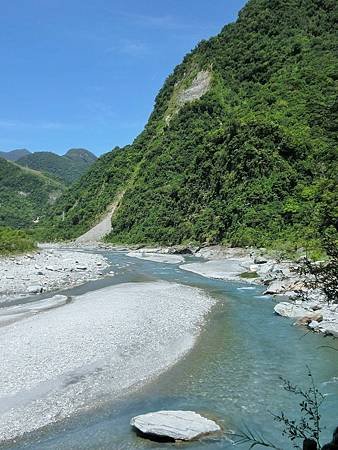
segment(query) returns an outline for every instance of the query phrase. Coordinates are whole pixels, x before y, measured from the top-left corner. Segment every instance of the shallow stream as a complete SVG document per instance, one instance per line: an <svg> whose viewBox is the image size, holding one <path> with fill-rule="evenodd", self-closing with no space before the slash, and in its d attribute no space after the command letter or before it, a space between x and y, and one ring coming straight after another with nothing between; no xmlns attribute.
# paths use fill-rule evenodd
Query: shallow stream
<svg viewBox="0 0 338 450"><path fill-rule="evenodd" d="M338 341L318 335L306 333L305 329L292 326L292 321L277 317L273 312L274 299L262 296L263 287L209 279L180 269L177 264L157 263L129 257L120 252L104 252L112 264L115 275L63 292L69 295L78 295L88 291L119 283L161 280L171 281L201 288L217 299L216 306L212 310L193 350L167 372L120 400L108 399L105 405L95 405L86 413L28 436L12 444L0 447L13 450L108 450L176 448L174 444L158 444L140 439L130 430L129 423L131 417L142 413L164 409L181 409L197 411L217 420L225 430L235 430L249 428L263 433L266 437L284 449L288 449L292 446L281 438L280 425L274 422L270 412L277 413L282 410L290 416L296 416L299 399L281 388L280 376L305 388L309 386L308 366L318 387L326 395L322 409L323 421L327 428L323 439L328 441L334 427L338 425ZM218 438L177 446L183 449L229 449L234 447L228 439ZM248 444L236 448L249 449Z"/></svg>

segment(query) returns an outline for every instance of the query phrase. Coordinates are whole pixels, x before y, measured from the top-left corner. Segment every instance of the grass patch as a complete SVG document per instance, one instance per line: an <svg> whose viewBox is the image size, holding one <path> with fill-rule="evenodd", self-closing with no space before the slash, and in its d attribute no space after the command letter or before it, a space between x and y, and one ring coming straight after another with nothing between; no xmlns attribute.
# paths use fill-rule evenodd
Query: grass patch
<svg viewBox="0 0 338 450"><path fill-rule="evenodd" d="M243 279L254 279L259 277L258 273L256 272L244 272L240 274L239 277Z"/></svg>

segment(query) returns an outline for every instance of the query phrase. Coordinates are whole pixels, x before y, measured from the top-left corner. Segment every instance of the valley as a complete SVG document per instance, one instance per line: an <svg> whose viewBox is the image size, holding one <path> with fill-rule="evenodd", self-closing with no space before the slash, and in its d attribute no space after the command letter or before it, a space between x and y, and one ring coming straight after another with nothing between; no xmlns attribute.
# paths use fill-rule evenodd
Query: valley
<svg viewBox="0 0 338 450"><path fill-rule="evenodd" d="M217 34L206 31L215 18L217 0L198 24L193 18L204 11L204 2L181 2L153 5L127 0L122 9L103 0L94 5L89 0L45 3L28 1L29 7L18 10L9 2L1 25L9 37L5 47L17 46L14 56L24 53L2 71L7 87L19 77L26 90L6 101L10 113L17 109L17 120L0 120L4 147L16 150L0 151L0 450L117 450L258 448L324 450L338 424L338 212L337 91L338 69L336 25L338 6L335 0L247 0L234 22L230 13L233 2L221 7L230 12ZM160 87L147 121L144 116L149 107L148 90ZM31 38L16 41L12 33L21 17L21 29ZM11 70L22 61L31 61L35 62L28 73ZM175 62L171 73L159 75L166 59ZM183 57L194 36L208 35ZM18 146L47 149L46 142L59 151L31 151ZM211 427L208 431L197 429L203 422ZM70 148L74 144L95 149Z"/></svg>

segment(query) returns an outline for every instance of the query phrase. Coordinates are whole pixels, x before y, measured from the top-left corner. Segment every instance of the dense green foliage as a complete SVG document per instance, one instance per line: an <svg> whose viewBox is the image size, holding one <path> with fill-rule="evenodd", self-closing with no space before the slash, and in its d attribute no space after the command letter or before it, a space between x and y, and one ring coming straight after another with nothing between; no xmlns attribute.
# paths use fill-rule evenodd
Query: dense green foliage
<svg viewBox="0 0 338 450"><path fill-rule="evenodd" d="M316 244L319 235L335 223L338 214L337 197L337 85L338 71L336 54L337 36L334 32L338 3L334 0L250 0L235 24L227 25L217 37L200 43L167 80L157 97L154 110L144 131L131 146L102 158L54 208L54 235L58 237L73 237L93 224L118 192L126 190L121 205L113 218L113 231L109 239L113 242L174 244L191 241L236 245L279 246L287 242L292 246ZM183 104L179 102L179 96L201 70L209 70L212 80L209 91L199 99ZM59 218L65 213L64 222Z"/></svg>
<svg viewBox="0 0 338 450"><path fill-rule="evenodd" d="M30 169L25 169L0 157L0 226L9 226L15 228L27 228L32 226L34 221L46 211L48 205L54 202L61 193L63 189L63 185L58 181L52 178Z"/></svg>
<svg viewBox="0 0 338 450"><path fill-rule="evenodd" d="M96 157L85 149L71 149L66 155L62 156L57 155L51 152L36 152L25 156L17 160L17 163L24 167L30 168L42 172L50 174L60 179L64 183L69 184L75 181L81 177L95 161Z"/></svg>
<svg viewBox="0 0 338 450"><path fill-rule="evenodd" d="M85 149L79 148L75 148L67 151L67 153L63 156L66 158L70 159L74 161L81 162L86 164L89 165L93 164L96 160L97 158L94 154L89 151Z"/></svg>
<svg viewBox="0 0 338 450"><path fill-rule="evenodd" d="M6 227L0 227L0 255L7 255L17 253L21 253L35 249L36 245L32 239L26 233L21 230L16 230Z"/></svg>
<svg viewBox="0 0 338 450"><path fill-rule="evenodd" d="M76 237L86 231L90 226L98 220L100 216L113 201L116 195L123 191L131 177L132 171L136 164L135 153L130 151L130 148L126 147L125 149L116 148L111 152L100 157L97 161L80 180L74 183L58 201L52 210L52 221L54 222L47 227L45 222L44 229L39 230L39 235L46 239Z"/></svg>
<svg viewBox="0 0 338 450"><path fill-rule="evenodd" d="M4 152L0 151L0 157L1 157L9 161L15 162L16 161L21 158L30 154L29 150L25 149L17 149L12 151Z"/></svg>

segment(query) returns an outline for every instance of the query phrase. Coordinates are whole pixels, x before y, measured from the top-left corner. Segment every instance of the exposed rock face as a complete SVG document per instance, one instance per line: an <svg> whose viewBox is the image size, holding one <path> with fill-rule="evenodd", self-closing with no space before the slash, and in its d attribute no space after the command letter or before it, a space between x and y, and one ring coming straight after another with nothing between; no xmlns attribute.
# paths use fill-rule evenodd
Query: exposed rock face
<svg viewBox="0 0 338 450"><path fill-rule="evenodd" d="M219 432L221 429L216 423L192 411L161 411L159 412L151 413L134 417L129 424L133 427L145 437L155 440L184 441L190 441L207 434Z"/></svg>
<svg viewBox="0 0 338 450"><path fill-rule="evenodd" d="M178 97L178 101L181 106L189 102L196 100L200 98L209 90L211 79L211 75L208 71L204 70L199 72L193 81L190 87L182 92Z"/></svg>
<svg viewBox="0 0 338 450"><path fill-rule="evenodd" d="M76 239L75 243L91 243L100 241L102 239L112 231L112 227L111 223L113 215L117 209L122 198L123 198L124 192L118 194L116 198L114 203L109 207L109 209L100 222L84 234Z"/></svg>

